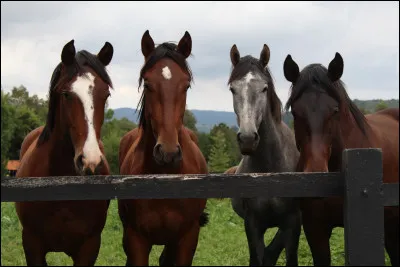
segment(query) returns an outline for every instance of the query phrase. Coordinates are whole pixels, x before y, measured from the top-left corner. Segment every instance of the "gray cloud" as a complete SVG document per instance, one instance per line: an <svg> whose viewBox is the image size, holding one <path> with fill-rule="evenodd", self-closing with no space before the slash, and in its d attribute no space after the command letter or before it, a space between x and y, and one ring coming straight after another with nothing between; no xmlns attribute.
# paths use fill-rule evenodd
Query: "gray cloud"
<svg viewBox="0 0 400 267"><path fill-rule="evenodd" d="M349 95L353 98L365 99L378 98L398 98L399 73L398 68L399 52L399 2L214 2L112 2L1 2L1 70L2 87L8 90L23 83L33 95L46 96L51 73L60 60L61 48L73 38L77 48L97 53L106 40L114 45L114 57L108 69L116 87L109 102L111 108L124 107L136 107L140 94L137 89L137 78L143 59L140 49L140 42L143 32L148 29L156 43L179 40L187 29L192 37L194 58L189 59L195 78L195 86L188 94L188 107L198 109L233 110L231 96L226 84L230 71L229 51L233 43L237 45L242 56L249 54L258 57L264 43L269 45L271 52L270 68L275 79L278 95L282 101L286 101L290 85L283 76L283 60L290 53L301 69L310 63L323 63L326 67L338 51L344 57L345 67L342 79L347 85Z"/></svg>

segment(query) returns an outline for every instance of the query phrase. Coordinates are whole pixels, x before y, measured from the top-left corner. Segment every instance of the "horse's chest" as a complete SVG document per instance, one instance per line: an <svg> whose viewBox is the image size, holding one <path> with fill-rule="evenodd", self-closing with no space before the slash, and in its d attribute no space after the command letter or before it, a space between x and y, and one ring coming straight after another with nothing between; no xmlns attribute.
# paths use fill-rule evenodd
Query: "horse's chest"
<svg viewBox="0 0 400 267"><path fill-rule="evenodd" d="M68 247L75 246L89 236L96 232L101 232L105 223L107 212L107 205L106 201L65 201L59 202L39 202L21 203L17 206L17 210L22 226L35 233L53 250L62 250Z"/></svg>
<svg viewBox="0 0 400 267"><path fill-rule="evenodd" d="M177 236L187 228L191 224L188 224L189 220L187 218L194 209L189 207L185 201L169 199L155 199L151 200L133 200L126 203L130 213L128 214L130 227L151 239L156 244L160 245Z"/></svg>

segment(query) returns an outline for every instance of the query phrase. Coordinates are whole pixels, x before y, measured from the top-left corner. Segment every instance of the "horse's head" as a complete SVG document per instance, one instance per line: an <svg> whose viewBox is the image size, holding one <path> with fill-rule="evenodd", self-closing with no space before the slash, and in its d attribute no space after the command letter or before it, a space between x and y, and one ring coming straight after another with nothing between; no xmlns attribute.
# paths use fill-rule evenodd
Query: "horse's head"
<svg viewBox="0 0 400 267"><path fill-rule="evenodd" d="M294 127L297 146L300 152L300 162L299 171L310 172L328 172L328 163L334 142L340 138L340 120L348 110L347 106L349 101L348 97L340 80L343 72L344 65L343 60L340 54L336 53L335 57L330 63L327 69L320 64L311 64L307 66L300 72L299 68L290 55L286 57L283 68L285 77L292 85L291 94L286 105L287 110L290 106L294 121Z"/></svg>
<svg viewBox="0 0 400 267"><path fill-rule="evenodd" d="M182 127L186 103L186 94L191 85L192 77L191 72L186 60L191 53L192 45L192 40L190 34L186 32L177 45L170 43L164 43L156 47L153 40L148 31L146 31L143 36L141 42L141 49L145 59L145 62L140 74L139 87L143 81L144 88L141 101L140 126L144 128L149 126L156 140L156 145L154 146L153 155L156 162L161 165L179 162L182 158L182 152L181 147L178 141L178 135Z"/></svg>
<svg viewBox="0 0 400 267"><path fill-rule="evenodd" d="M239 126L239 130L237 134L237 138L242 155L248 155L255 151L259 142L259 135L258 131L262 121L272 119L266 123L274 121L280 122L281 118L281 103L275 92L274 84L270 73L267 67L270 57L270 51L268 46L264 43L259 59L249 56L241 57L236 45L233 45L230 52L230 56L232 65L232 71L228 83L233 96L233 104Z"/></svg>
<svg viewBox="0 0 400 267"><path fill-rule="evenodd" d="M52 137L61 142L67 142L69 138L74 148L74 161L77 172L84 174L98 174L103 166L104 160L104 156L99 146L100 134L104 118L105 103L110 94L109 88L113 86L105 68L111 61L113 54L113 47L107 41L98 54L94 55L84 50L76 53L74 45L74 39L65 45L61 54L61 62L54 71L50 85L49 110L45 128L39 139L38 145L42 144Z"/></svg>

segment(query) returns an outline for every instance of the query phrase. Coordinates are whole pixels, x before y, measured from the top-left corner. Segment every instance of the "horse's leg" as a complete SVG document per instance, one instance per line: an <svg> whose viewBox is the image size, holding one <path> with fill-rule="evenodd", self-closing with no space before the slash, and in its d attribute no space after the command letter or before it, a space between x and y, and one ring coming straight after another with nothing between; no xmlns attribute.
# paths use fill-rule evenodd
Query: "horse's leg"
<svg viewBox="0 0 400 267"><path fill-rule="evenodd" d="M176 250L176 246L169 245L165 245L163 250L159 258L159 265L162 266L172 266L175 264Z"/></svg>
<svg viewBox="0 0 400 267"><path fill-rule="evenodd" d="M100 235L95 235L86 240L76 252L71 255L71 257L73 261L73 265L76 266L94 266L98 256L101 244L101 235L99 234Z"/></svg>
<svg viewBox="0 0 400 267"><path fill-rule="evenodd" d="M385 223L384 227L385 231L385 247L390 259L392 266L398 266L399 264L399 225L398 208L392 209L394 208L385 208ZM398 214L392 214L393 211Z"/></svg>
<svg viewBox="0 0 400 267"><path fill-rule="evenodd" d="M39 238L28 230L24 228L22 231L22 243L26 260L27 266L47 266L46 257L47 252L43 246L43 244Z"/></svg>
<svg viewBox="0 0 400 267"><path fill-rule="evenodd" d="M128 251L127 246L127 241L128 243L127 239L128 239L125 226L122 227L124 227L123 232L123 237L122 242L123 250L127 258L126 257L126 262L125 266L131 266L132 264L131 265L131 260L130 260Z"/></svg>
<svg viewBox="0 0 400 267"><path fill-rule="evenodd" d="M197 248L199 232L200 232L200 227L198 223L196 223L181 237L177 246L176 255L175 266L191 266L192 264L193 258Z"/></svg>
<svg viewBox="0 0 400 267"><path fill-rule="evenodd" d="M124 244L126 252L127 259L126 266L149 266L149 254L151 250L152 246L148 240L131 228L127 227L124 232Z"/></svg>
<svg viewBox="0 0 400 267"><path fill-rule="evenodd" d="M283 233L284 237L286 257L286 266L298 266L298 252L299 240L301 232L301 216L300 212L296 212L289 215L283 225L284 229Z"/></svg>
<svg viewBox="0 0 400 267"><path fill-rule="evenodd" d="M303 218L303 229L313 257L314 266L331 266L331 260L330 247L329 240L332 232L332 228L322 222L317 221L313 221L312 216L307 217L304 213Z"/></svg>
<svg viewBox="0 0 400 267"><path fill-rule="evenodd" d="M264 239L265 228L261 227L261 226L255 215L248 211L245 218L245 230L247 238L249 250L250 258L250 266L261 266L263 261L264 251L265 246Z"/></svg>
<svg viewBox="0 0 400 267"><path fill-rule="evenodd" d="M275 266L278 259L281 253L284 248L284 238L283 233L281 229L278 229L273 239L268 246L264 248L263 265L266 266Z"/></svg>

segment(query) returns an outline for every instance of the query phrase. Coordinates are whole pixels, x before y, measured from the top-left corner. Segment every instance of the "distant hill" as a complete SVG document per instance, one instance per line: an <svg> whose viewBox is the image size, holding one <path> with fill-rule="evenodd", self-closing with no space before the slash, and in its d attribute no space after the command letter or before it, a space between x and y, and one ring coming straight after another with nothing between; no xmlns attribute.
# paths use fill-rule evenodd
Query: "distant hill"
<svg viewBox="0 0 400 267"><path fill-rule="evenodd" d="M192 111L197 120L197 129L202 132L209 132L213 126L220 123L224 123L230 126L237 125L235 112L216 111L200 110L194 110L190 110ZM138 123L136 109L128 108L118 108L114 110L114 116L116 119L120 119L124 117L135 123ZM355 99L354 101L357 106L365 109L370 112L374 112L375 106L379 103L380 99L372 100L359 100ZM382 100L390 107L399 107L399 99L392 99L390 100ZM289 124L292 119L292 115L289 113L284 113L283 118L285 123Z"/></svg>

